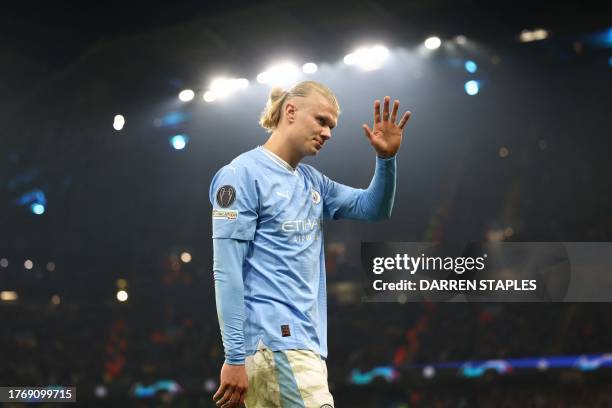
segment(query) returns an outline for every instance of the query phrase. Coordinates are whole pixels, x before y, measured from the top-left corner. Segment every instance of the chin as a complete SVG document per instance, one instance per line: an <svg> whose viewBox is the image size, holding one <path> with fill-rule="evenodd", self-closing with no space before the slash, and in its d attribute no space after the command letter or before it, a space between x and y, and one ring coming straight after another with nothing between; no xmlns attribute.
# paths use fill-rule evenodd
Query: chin
<svg viewBox="0 0 612 408"><path fill-rule="evenodd" d="M317 155L319 151L315 148L317 147L312 147L304 150L304 156L315 156Z"/></svg>

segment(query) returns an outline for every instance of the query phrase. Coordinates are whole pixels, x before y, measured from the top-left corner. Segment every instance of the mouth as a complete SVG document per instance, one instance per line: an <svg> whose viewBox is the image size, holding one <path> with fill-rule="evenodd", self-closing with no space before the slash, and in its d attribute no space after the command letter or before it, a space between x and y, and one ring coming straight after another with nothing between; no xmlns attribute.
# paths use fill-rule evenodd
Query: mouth
<svg viewBox="0 0 612 408"><path fill-rule="evenodd" d="M319 139L314 139L316 149L318 150L322 149L323 145L323 142L318 140Z"/></svg>

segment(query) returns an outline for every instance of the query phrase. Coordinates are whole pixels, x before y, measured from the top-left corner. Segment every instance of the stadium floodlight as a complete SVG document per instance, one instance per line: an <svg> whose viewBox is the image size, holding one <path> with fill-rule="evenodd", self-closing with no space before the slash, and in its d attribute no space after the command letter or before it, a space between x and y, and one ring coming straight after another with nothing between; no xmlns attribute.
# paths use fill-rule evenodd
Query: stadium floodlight
<svg viewBox="0 0 612 408"><path fill-rule="evenodd" d="M307 74L312 74L316 72L317 72L318 68L317 64L311 62L303 64L302 69L303 72Z"/></svg>
<svg viewBox="0 0 612 408"><path fill-rule="evenodd" d="M297 65L289 61L285 61L271 66L264 71L257 75L257 81L262 84L275 85L287 85L293 83L299 77L300 71Z"/></svg>
<svg viewBox="0 0 612 408"><path fill-rule="evenodd" d="M203 96L204 101L209 103L214 101L217 99L217 95L212 91L206 91Z"/></svg>
<svg viewBox="0 0 612 408"><path fill-rule="evenodd" d="M479 85L478 81L472 80L465 82L464 87L465 91L468 95L473 96L479 93Z"/></svg>
<svg viewBox="0 0 612 408"><path fill-rule="evenodd" d="M389 55L389 50L385 47L381 45L371 47L365 47L359 48L353 52L345 56L343 60L345 64L357 66L366 71L380 69Z"/></svg>
<svg viewBox="0 0 612 408"><path fill-rule="evenodd" d="M186 90L181 91L178 96L179 100L183 102L188 102L194 99L195 94L193 90L189 89L184 89Z"/></svg>
<svg viewBox="0 0 612 408"><path fill-rule="evenodd" d="M177 135L173 136L169 139L170 143L175 150L181 150L185 148L188 141L188 137L185 135L178 134L180 135Z"/></svg>
<svg viewBox="0 0 612 408"><path fill-rule="evenodd" d="M39 203L33 203L30 207L31 212L36 215L42 215L45 211L45 207L43 204Z"/></svg>
<svg viewBox="0 0 612 408"><path fill-rule="evenodd" d="M454 39L455 43L459 45L465 45L467 44L467 40L466 36L462 35L458 35L454 37Z"/></svg>
<svg viewBox="0 0 612 408"><path fill-rule="evenodd" d="M441 45L441 39L436 36L435 36L427 38L424 42L424 45L427 49L432 50L438 49Z"/></svg>
<svg viewBox="0 0 612 408"><path fill-rule="evenodd" d="M18 295L17 292L13 291L3 291L1 292L0 293L0 300L6 302L15 301L18 299Z"/></svg>
<svg viewBox="0 0 612 408"><path fill-rule="evenodd" d="M3 258L1 259L0 260L0 267L7 268L9 264L8 259L4 258Z"/></svg>
<svg viewBox="0 0 612 408"><path fill-rule="evenodd" d="M540 28L533 30L523 30L520 34L518 39L522 42L529 42L541 40L548 38L549 34L547 30Z"/></svg>
<svg viewBox="0 0 612 408"><path fill-rule="evenodd" d="M25 270L26 269L30 270L32 269L34 265L32 261L29 259L27 259L24 263Z"/></svg>
<svg viewBox="0 0 612 408"><path fill-rule="evenodd" d="M185 251L181 253L180 258L183 263L189 263L192 259L192 257L190 253Z"/></svg>
<svg viewBox="0 0 612 408"><path fill-rule="evenodd" d="M431 379L435 377L436 371L434 367L430 365L428 365L424 367L422 373L424 378L429 379Z"/></svg>
<svg viewBox="0 0 612 408"><path fill-rule="evenodd" d="M107 388L103 385L99 384L95 386L94 392L95 396L99 398L105 398L107 395Z"/></svg>
<svg viewBox="0 0 612 408"><path fill-rule="evenodd" d="M128 298L128 293L124 290L119 290L116 295L117 299L121 302L125 302Z"/></svg>
<svg viewBox="0 0 612 408"><path fill-rule="evenodd" d="M215 95L215 98L221 98L229 95L234 93L239 90L244 89L249 86L249 81L245 78L215 78L211 83L209 87L209 91Z"/></svg>
<svg viewBox="0 0 612 408"><path fill-rule="evenodd" d="M113 128L118 131L122 130L126 122L124 116L120 114L118 114L114 116Z"/></svg>
<svg viewBox="0 0 612 408"><path fill-rule="evenodd" d="M466 70L470 73L475 73L477 70L477 64L473 61L469 60L465 62L464 66Z"/></svg>

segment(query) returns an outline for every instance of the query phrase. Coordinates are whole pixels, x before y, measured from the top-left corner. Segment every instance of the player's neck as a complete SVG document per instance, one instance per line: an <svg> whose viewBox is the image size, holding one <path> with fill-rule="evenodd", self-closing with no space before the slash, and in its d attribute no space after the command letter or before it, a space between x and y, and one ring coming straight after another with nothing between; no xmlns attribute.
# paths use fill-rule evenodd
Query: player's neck
<svg viewBox="0 0 612 408"><path fill-rule="evenodd" d="M273 132L269 139L263 146L265 148L279 157L290 165L294 170L298 165L302 157L299 153L295 152L287 142L283 141L283 138L275 132Z"/></svg>

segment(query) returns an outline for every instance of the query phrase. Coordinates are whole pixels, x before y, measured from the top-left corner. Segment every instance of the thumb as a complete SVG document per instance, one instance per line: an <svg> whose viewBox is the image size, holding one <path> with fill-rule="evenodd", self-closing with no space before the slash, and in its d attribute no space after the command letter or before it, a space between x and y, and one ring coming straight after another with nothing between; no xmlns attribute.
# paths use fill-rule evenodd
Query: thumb
<svg viewBox="0 0 612 408"><path fill-rule="evenodd" d="M362 127L362 128L364 131L365 135L371 143L373 135L371 130L367 124L363 124Z"/></svg>

